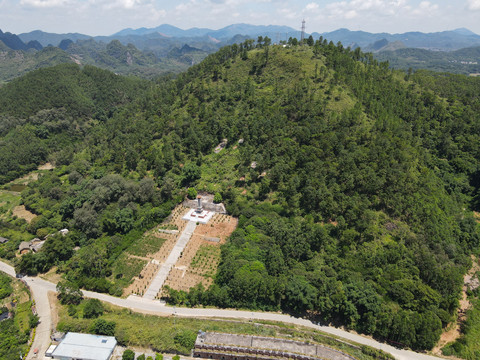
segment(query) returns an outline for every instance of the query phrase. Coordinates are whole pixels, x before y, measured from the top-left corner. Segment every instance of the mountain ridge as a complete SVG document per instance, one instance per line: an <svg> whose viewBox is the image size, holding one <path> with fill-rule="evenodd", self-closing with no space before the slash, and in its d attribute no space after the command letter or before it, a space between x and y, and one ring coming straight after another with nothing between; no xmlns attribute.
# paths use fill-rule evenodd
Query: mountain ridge
<svg viewBox="0 0 480 360"><path fill-rule="evenodd" d="M259 36L270 36L273 41L280 40L286 40L290 37L300 38L301 31L288 26L276 25L255 25L240 23L229 25L220 29L196 28L182 29L166 23L153 28L142 27L137 29L127 28L108 36L91 36L75 33L62 34L46 33L39 30L28 33L24 33L17 35L24 41L37 40L44 46L49 44L56 45L63 39L68 38L72 40L92 38L103 41L120 40L130 37L163 37L167 39L198 38L208 36L216 39L223 40L239 35L245 35L255 38ZM450 50L455 50L466 47L480 45L480 36L466 28L427 33L416 31L392 34L387 32L373 33L365 31L353 31L346 28L340 28L329 32L312 32L311 34L315 39L321 36L335 43L339 41L346 46L355 46L366 47L377 41L386 38L389 42L400 41L409 47Z"/></svg>

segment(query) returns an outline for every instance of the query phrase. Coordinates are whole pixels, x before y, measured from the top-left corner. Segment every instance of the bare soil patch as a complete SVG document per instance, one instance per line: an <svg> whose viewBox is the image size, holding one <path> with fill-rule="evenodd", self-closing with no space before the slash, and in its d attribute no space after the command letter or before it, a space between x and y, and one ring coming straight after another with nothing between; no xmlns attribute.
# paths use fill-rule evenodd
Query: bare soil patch
<svg viewBox="0 0 480 360"><path fill-rule="evenodd" d="M152 281L161 266L166 260L177 241L187 222L182 219L183 216L188 209L182 206L177 206L169 217L165 221L165 222L151 230L146 232L143 236L152 236L165 239L161 247L155 252L148 254L142 258L149 261L138 276L134 277L132 282L123 292L124 296L135 294L142 296ZM170 227L178 229L179 232L175 234L161 233L158 230L165 227Z"/></svg>
<svg viewBox="0 0 480 360"><path fill-rule="evenodd" d="M61 274L57 273L58 266L53 266L48 272L44 274L41 274L40 277L41 278L45 280L56 284L62 280L62 278Z"/></svg>
<svg viewBox="0 0 480 360"><path fill-rule="evenodd" d="M51 312L50 310L51 315L52 329L56 329L59 320L58 309L58 300L55 292L51 291L48 292L48 296Z"/></svg>
<svg viewBox="0 0 480 360"><path fill-rule="evenodd" d="M19 206L14 207L12 211L13 215L26 220L29 224L37 215L36 215L27 210L26 209L24 205L19 205Z"/></svg>
<svg viewBox="0 0 480 360"><path fill-rule="evenodd" d="M38 170L50 170L55 169L55 166L52 164L48 162L42 165L38 166Z"/></svg>
<svg viewBox="0 0 480 360"><path fill-rule="evenodd" d="M479 286L479 281L475 275L480 270L480 266L477 257L471 255L473 266L464 277L464 283L462 293L462 298L459 302L459 306L457 314L457 318L456 322L450 324L445 332L442 334L438 343L432 351L435 355L441 355L441 348L449 343L457 340L461 335L461 327L466 319L466 312L472 305L467 296L467 289L474 289Z"/></svg>

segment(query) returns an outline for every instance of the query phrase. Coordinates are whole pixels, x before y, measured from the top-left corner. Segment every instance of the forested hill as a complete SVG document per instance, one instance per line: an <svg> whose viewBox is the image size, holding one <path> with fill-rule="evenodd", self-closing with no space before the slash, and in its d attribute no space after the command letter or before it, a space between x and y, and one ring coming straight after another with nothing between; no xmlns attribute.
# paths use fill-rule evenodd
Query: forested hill
<svg viewBox="0 0 480 360"><path fill-rule="evenodd" d="M75 64L64 64L53 67L37 70L13 81L0 88L0 153L0 184L12 180L37 167L39 163L47 161L51 154L61 152L67 156L73 155L72 150L75 143L84 138L86 129L92 126L92 121L103 121L119 108L128 103L141 94L149 87L147 82L139 79L120 77L110 72L89 66L82 68Z"/></svg>
<svg viewBox="0 0 480 360"><path fill-rule="evenodd" d="M178 79L176 100L169 119L176 124L172 128L194 153L205 152L223 137L231 141L232 160L204 160L201 183L208 188L208 181L223 182L223 191L231 212L240 217L240 226L222 252L222 261L214 286L204 293L198 289L187 295L172 291L170 302L202 303L219 306L282 309L312 315L415 348L431 348L456 311L463 275L469 264L468 254L478 250L478 227L467 209L478 187L477 176L479 153L478 80L461 77L449 77L450 93L441 92L443 77L420 73L406 80L404 74L393 72L367 55L325 43L310 47L261 47L251 51L234 47L224 49ZM455 83L461 84L469 93L452 94ZM219 176L210 175L216 161L229 167L216 166ZM245 140L243 144L235 144L240 137Z"/></svg>
<svg viewBox="0 0 480 360"><path fill-rule="evenodd" d="M42 228L68 227L74 235L67 251L23 257L16 269L26 272L46 271L55 263L81 286L118 294L118 279L112 276L112 267L122 250L135 239L134 231L142 231L164 215L157 207L184 194L187 187L221 193L231 214L239 217L239 226L222 250L222 260L214 284L206 291L198 287L188 294L171 291L169 302L289 311L342 325L417 349L429 349L436 343L443 328L454 318L465 272L470 267L470 254L478 251L480 233L470 210L477 208L480 132L478 79L450 77L447 84L458 84L463 90L457 93L454 85L444 87L445 76L421 72L409 77L375 61L371 55L320 40L307 46L281 47L250 41L221 49L173 81L162 82L131 103L91 124L74 148L52 150L52 158L62 158L61 169L40 179L22 194L25 206L40 216L27 229L33 233ZM216 155L212 150L224 138L228 139L228 147ZM158 184L156 191L148 181L134 184L146 175ZM83 247L75 254L72 249L75 244ZM137 188L149 190L145 198ZM95 269L88 265L95 259Z"/></svg>

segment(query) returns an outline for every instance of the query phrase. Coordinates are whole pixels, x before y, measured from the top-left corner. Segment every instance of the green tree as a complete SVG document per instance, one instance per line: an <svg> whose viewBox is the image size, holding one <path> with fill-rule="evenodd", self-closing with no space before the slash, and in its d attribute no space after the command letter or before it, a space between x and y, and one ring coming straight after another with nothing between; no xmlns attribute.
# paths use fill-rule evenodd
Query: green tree
<svg viewBox="0 0 480 360"><path fill-rule="evenodd" d="M86 318L97 318L102 315L103 315L104 309L102 303L97 299L90 299L86 301L83 311L83 317Z"/></svg>
<svg viewBox="0 0 480 360"><path fill-rule="evenodd" d="M184 330L179 332L174 336L174 341L179 345L184 348L190 350L194 347L197 335L195 332L188 330Z"/></svg>
<svg viewBox="0 0 480 360"><path fill-rule="evenodd" d="M79 289L78 285L72 282L60 281L56 287L57 293L57 297L61 303L61 304L66 305L78 305L83 298L83 292Z"/></svg>
<svg viewBox="0 0 480 360"><path fill-rule="evenodd" d="M183 172L182 170L183 176L183 183L184 185L188 185L192 183L201 177L201 171L199 166L192 162L188 162L183 168Z"/></svg>
<svg viewBox="0 0 480 360"><path fill-rule="evenodd" d="M89 331L93 332L95 334L100 335L113 336L115 335L115 331L116 323L112 321L107 321L101 318L94 320L89 329Z"/></svg>

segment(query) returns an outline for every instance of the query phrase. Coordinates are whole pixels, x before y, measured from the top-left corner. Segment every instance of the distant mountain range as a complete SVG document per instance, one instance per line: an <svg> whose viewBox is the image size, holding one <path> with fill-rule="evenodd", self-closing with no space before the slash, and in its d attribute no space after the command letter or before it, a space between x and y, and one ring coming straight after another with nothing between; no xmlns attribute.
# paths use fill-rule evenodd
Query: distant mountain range
<svg viewBox="0 0 480 360"><path fill-rule="evenodd" d="M33 49L39 50L43 47L38 41L34 40L29 41L27 44L25 43L16 35L8 32L4 33L0 29L0 44L3 44L4 46L14 50L24 50Z"/></svg>
<svg viewBox="0 0 480 360"><path fill-rule="evenodd" d="M290 37L300 37L300 31L287 26L279 26L273 25L263 26L244 24L235 24L216 30L205 28L193 28L185 30L166 24L153 28L125 29L110 36L100 36L92 37L97 41L109 42L116 39L124 44L131 43L140 49L147 49L161 42L182 43L180 47L186 43L197 48L199 43L204 44L199 47L207 51L211 51L218 48L218 44L226 44L237 35L253 38L260 36L269 36L274 42L286 40ZM371 33L363 31L351 31L347 29L339 29L332 32L310 34L316 39L321 36L336 43L339 41L346 46L365 48L380 40L384 39L391 43L400 41L407 47L450 51L480 45L480 36L467 29L462 28L455 30L431 33L411 32L400 34L378 33ZM90 36L76 33L60 34L48 33L37 30L32 32L20 34L18 37L24 42L37 41L43 46L52 45L56 46L64 39L69 39L73 41L89 39Z"/></svg>
<svg viewBox="0 0 480 360"><path fill-rule="evenodd" d="M166 24L153 28L125 29L110 36L91 36L77 33L55 34L38 30L17 35L0 31L0 81L6 81L34 69L64 62L73 62L98 66L123 74L133 74L150 78L165 72L179 72L196 63L225 45L242 42L249 38L255 39L259 36L269 36L274 43L286 40L290 37L300 38L301 32L289 26L236 24L216 30L205 28L193 28L185 30ZM377 33L339 29L332 32L310 34L316 39L322 37L335 43L339 42L352 48L360 47L365 51L373 52L378 59L389 61L392 66L400 68L427 68L464 73L479 72L476 63L480 62L480 57L474 49L480 45L480 36L464 28L450 31L431 33L412 32L401 34ZM464 56L465 52L454 53L456 50L467 48L468 56Z"/></svg>
<svg viewBox="0 0 480 360"><path fill-rule="evenodd" d="M9 81L30 71L63 63L76 63L82 65L92 65L124 75L134 75L145 78L153 78L167 72L176 73L185 70L194 63L200 62L209 53L187 45L180 48L175 47L166 53L164 57L160 58L151 51L141 51L132 44L124 45L117 40L106 43L96 41L92 38L84 40L78 40L62 39L58 47L52 46L40 47L40 50L33 49L21 50L26 48L24 43L19 39L20 43L16 43L16 49L12 49L0 40L0 83Z"/></svg>
<svg viewBox="0 0 480 360"><path fill-rule="evenodd" d="M154 33L158 33L168 37L177 37L181 38L190 37L210 37L215 39L222 40L234 37L236 35L241 35L253 37L261 36L269 36L274 39L278 36L285 40L286 33L289 36L299 36L300 32L299 31L287 26L277 26L275 25L263 26L244 24L238 24L230 25L219 30L215 30L204 28L194 28L183 30L172 25L164 24L155 28L125 29L111 36L116 37L130 35L138 35L140 36Z"/></svg>
<svg viewBox="0 0 480 360"><path fill-rule="evenodd" d="M431 33L413 32L409 32L401 34L377 33L370 33L362 31L351 31L347 29L339 29L335 31L321 34L315 33L312 35L315 37L320 35L335 43L339 41L345 46L350 46L353 48L358 46L365 48L380 40L386 39L389 42L402 42L407 48L419 48L424 49L450 51L468 47L476 46L480 45L480 36L467 29L462 28L455 30Z"/></svg>

